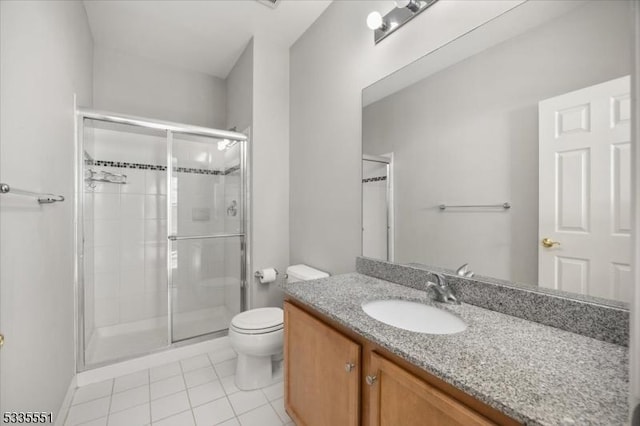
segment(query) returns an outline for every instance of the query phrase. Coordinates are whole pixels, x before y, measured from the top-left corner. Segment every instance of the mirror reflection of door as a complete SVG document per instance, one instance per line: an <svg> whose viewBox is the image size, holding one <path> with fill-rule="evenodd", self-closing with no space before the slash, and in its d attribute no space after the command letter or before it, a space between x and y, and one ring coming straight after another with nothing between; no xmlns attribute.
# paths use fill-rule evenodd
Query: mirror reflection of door
<svg viewBox="0 0 640 426"><path fill-rule="evenodd" d="M631 300L632 280L630 269L631 199L630 88L630 77L626 76L541 101L539 105L540 192L539 217L539 277L540 285L556 289L623 301Z"/></svg>
<svg viewBox="0 0 640 426"><path fill-rule="evenodd" d="M391 154L382 156L363 155L362 166L362 202L363 206L362 225L363 256L383 260L394 260L390 242L392 238L392 219L391 162Z"/></svg>

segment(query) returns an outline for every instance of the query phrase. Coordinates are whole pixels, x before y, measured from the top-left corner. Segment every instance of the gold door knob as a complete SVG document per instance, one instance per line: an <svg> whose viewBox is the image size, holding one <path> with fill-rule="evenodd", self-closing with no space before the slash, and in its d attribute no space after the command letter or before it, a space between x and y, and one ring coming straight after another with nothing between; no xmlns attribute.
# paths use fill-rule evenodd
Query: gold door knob
<svg viewBox="0 0 640 426"><path fill-rule="evenodd" d="M0 346L1 348L4 344L4 335L0 334Z"/></svg>
<svg viewBox="0 0 640 426"><path fill-rule="evenodd" d="M550 238L544 237L546 238L542 239L542 245L546 248L551 248L555 245L560 245L560 243L552 240Z"/></svg>

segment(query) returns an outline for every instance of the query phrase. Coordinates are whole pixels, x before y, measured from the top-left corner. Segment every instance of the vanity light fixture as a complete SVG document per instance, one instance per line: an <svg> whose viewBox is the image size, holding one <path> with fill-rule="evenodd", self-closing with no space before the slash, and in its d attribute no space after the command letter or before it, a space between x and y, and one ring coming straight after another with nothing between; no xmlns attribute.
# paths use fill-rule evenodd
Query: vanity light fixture
<svg viewBox="0 0 640 426"><path fill-rule="evenodd" d="M278 3L282 0L257 0L258 2L271 8L274 9L280 4Z"/></svg>
<svg viewBox="0 0 640 426"><path fill-rule="evenodd" d="M371 12L367 17L367 26L374 31L374 39L375 45L398 29L439 0L395 0L396 7L383 17L378 11Z"/></svg>

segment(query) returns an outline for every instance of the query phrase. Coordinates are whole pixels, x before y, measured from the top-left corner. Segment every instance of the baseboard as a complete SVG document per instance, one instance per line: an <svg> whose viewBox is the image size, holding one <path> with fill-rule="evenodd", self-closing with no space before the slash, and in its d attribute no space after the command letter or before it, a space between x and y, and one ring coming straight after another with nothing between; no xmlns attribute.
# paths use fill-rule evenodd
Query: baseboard
<svg viewBox="0 0 640 426"><path fill-rule="evenodd" d="M68 388L60 408L58 411L57 416L54 423L55 426L63 426L65 422L68 413L71 405L75 390L77 387L77 375L74 375L71 380Z"/></svg>

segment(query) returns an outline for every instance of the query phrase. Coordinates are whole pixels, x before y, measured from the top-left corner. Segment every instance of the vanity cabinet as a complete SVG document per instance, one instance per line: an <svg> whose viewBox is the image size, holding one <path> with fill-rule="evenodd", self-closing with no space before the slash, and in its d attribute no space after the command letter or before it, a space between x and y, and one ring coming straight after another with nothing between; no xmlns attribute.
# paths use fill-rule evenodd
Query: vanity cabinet
<svg viewBox="0 0 640 426"><path fill-rule="evenodd" d="M326 425L355 426L360 425L360 382L361 346L357 343L290 303L285 303L284 309L285 337L284 351L285 361L285 405L289 414L298 426L322 426Z"/></svg>
<svg viewBox="0 0 640 426"><path fill-rule="evenodd" d="M287 299L284 304L285 320L285 409L298 426L428 426L432 425L451 426L518 425L516 421L380 347L354 332L298 302Z"/></svg>

